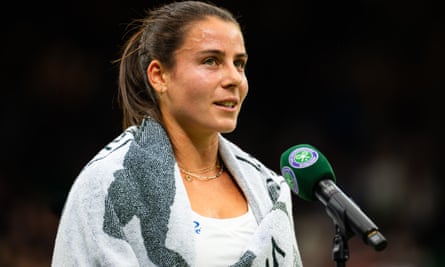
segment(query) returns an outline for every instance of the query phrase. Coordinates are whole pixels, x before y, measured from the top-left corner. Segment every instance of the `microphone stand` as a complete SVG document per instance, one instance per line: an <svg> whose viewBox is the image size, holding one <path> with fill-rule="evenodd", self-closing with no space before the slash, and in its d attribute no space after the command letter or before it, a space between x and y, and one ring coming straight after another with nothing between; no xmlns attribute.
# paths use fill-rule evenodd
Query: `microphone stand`
<svg viewBox="0 0 445 267"><path fill-rule="evenodd" d="M364 214L349 201L345 201L345 197L338 193L339 191L331 180L323 180L320 182L324 185L316 190L315 192L316 197L325 205L325 209L327 213L332 220L335 226L335 234L333 242L332 256L338 267L345 267L346 262L349 258L348 240L356 234L361 236L367 244L372 246L377 250L381 250L385 248L387 244L386 239L378 231L376 226L371 221L367 221ZM356 220L350 221L347 213L348 209L351 213L349 214ZM363 233L364 231L368 231L365 236Z"/></svg>
<svg viewBox="0 0 445 267"><path fill-rule="evenodd" d="M341 228L337 223L335 226L335 234L333 240L332 256L333 260L337 263L336 266L339 267L344 267L346 266L346 262L349 258L348 238L346 233Z"/></svg>
<svg viewBox="0 0 445 267"><path fill-rule="evenodd" d="M349 251L348 240L355 235L354 233L348 224L345 211L338 202L335 197L327 198L322 197L330 194L329 193L331 186L327 186L322 188L328 193L324 194L319 194L319 192L315 192L316 197L325 205L325 209L328 215L332 220L334 224L335 228L335 234L333 240L332 257L335 262L337 267L346 267L346 262L349 258Z"/></svg>

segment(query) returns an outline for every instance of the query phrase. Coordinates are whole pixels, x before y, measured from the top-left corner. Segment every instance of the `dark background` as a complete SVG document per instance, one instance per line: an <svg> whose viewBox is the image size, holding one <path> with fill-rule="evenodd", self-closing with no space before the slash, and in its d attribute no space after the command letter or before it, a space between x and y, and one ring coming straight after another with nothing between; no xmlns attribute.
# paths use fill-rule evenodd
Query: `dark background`
<svg viewBox="0 0 445 267"><path fill-rule="evenodd" d="M307 143L314 145L329 159L337 176L337 184L354 199L379 227L389 242L387 249L378 253L355 236L349 240L350 258L347 262L348 267L434 267L445 266L441 227L444 221L442 157L444 116L441 91L444 87L445 38L442 4L433 0L383 1L356 0L346 1L275 0L271 1L214 1L239 15L244 29L249 59L247 68L250 90L239 119L238 129L227 137L278 172L280 154L293 145ZM142 18L144 10L163 2L138 0L114 1L79 1L55 1L11 2L2 8L0 116L1 131L0 176L0 267L49 266L59 216L71 184L83 166L105 145L121 132L121 114L116 101L117 66L111 62L117 58L125 37L126 25L134 18ZM336 266L331 257L334 224L319 203L305 201L295 196L295 216L296 230L305 267Z"/></svg>

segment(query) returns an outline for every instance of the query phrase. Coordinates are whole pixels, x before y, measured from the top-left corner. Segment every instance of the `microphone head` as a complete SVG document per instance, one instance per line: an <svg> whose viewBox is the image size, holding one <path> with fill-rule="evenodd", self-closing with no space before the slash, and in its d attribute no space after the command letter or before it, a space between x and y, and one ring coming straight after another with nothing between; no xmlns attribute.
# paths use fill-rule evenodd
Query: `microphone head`
<svg viewBox="0 0 445 267"><path fill-rule="evenodd" d="M335 175L330 164L323 154L319 152L319 150L312 146L307 144L300 144L292 147L287 150L281 155L280 164L281 173L293 192L301 198L305 200L312 201L316 200L315 191L318 182L322 180L329 179L335 182L336 180Z"/></svg>

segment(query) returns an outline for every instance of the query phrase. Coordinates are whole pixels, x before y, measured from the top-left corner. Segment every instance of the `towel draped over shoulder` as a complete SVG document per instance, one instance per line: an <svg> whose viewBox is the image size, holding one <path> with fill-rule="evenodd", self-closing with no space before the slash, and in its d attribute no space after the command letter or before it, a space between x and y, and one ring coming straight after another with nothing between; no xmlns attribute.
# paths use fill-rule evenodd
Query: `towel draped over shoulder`
<svg viewBox="0 0 445 267"><path fill-rule="evenodd" d="M191 206L174 156L172 146L162 126L152 119L146 118L140 126L131 126L105 147L84 167L75 181L68 195L59 224L52 260L52 267L83 266L114 266L118 267L131 266L194 266L195 256L193 233ZM302 265L294 229L291 192L283 177L277 174L224 137L219 135L219 150L221 158L245 195L259 226L250 241L247 250L233 266L260 266L301 267Z"/></svg>

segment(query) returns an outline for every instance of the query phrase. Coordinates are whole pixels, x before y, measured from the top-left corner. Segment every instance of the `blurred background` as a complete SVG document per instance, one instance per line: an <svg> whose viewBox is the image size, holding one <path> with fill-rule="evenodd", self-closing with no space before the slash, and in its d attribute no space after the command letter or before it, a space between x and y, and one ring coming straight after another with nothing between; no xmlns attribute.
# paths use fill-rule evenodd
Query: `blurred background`
<svg viewBox="0 0 445 267"><path fill-rule="evenodd" d="M382 1L357 0L351 1L277 0L273 1L213 1L238 15L244 30L249 58L247 69L250 90L239 119L238 129L227 137L278 172L280 154L295 144L308 143L318 148L329 160L337 176L337 185L352 198L377 225L388 241L388 247L379 253L355 236L349 240L350 258L345 265L351 267L445 267L445 252L441 227L444 223L443 172L439 170L443 159L439 153L443 147L444 119L441 95L445 78L445 45L443 4L435 0ZM126 26L133 18L142 18L145 10L166 1L132 0L120 1L79 0L75 1L50 1L10 2L8 8L2 7L2 62L0 100L1 149L0 160L0 267L32 267L49 266L59 217L69 189L80 170L98 151L121 132L121 112L116 102L117 90L117 66L111 62L117 58L125 39ZM331 256L335 226L320 203L305 201L295 196L294 202L296 230L305 267L336 266Z"/></svg>

